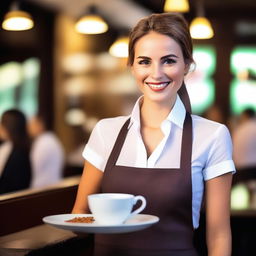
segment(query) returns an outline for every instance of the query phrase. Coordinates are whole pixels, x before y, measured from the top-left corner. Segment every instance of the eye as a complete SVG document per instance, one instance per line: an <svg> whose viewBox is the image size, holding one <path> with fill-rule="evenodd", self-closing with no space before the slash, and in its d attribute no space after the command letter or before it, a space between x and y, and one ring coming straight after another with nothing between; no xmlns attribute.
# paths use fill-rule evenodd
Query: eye
<svg viewBox="0 0 256 256"><path fill-rule="evenodd" d="M150 64L150 60L146 59L143 59L139 61L138 64L142 65L146 65Z"/></svg>
<svg viewBox="0 0 256 256"><path fill-rule="evenodd" d="M165 64L173 64L177 62L175 59L171 58L166 58L168 59L164 59L163 62Z"/></svg>

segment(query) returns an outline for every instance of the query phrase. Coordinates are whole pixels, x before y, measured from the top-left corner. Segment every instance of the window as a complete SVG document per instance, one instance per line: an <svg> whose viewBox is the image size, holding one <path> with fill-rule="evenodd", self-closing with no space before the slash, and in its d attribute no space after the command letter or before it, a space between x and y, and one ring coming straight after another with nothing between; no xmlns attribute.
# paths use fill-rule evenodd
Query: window
<svg viewBox="0 0 256 256"><path fill-rule="evenodd" d="M234 48L231 54L231 70L233 77L230 88L230 92L231 110L233 114L238 114L242 112L245 108L250 107L254 108L256 111L256 47L239 46L239 47Z"/></svg>
<svg viewBox="0 0 256 256"><path fill-rule="evenodd" d="M31 116L37 113L38 107L38 94L39 74L40 64L38 58L30 58L25 61L21 63L17 62L9 62L1 65L0 68L0 115L8 109L12 108L16 108L24 112L24 115Z"/></svg>
<svg viewBox="0 0 256 256"><path fill-rule="evenodd" d="M201 114L213 104L215 97L215 83L212 77L215 71L216 67L216 52L214 47L205 45L206 46L194 46L193 57L196 63L195 70L188 74L185 82L186 82L187 89L190 97L191 102L192 112L196 114Z"/></svg>

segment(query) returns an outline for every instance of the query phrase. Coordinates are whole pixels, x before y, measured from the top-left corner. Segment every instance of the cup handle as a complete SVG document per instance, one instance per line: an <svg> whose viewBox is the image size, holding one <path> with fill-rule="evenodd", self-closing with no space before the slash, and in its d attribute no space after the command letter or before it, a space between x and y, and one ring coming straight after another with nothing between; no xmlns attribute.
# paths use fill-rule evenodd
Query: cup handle
<svg viewBox="0 0 256 256"><path fill-rule="evenodd" d="M140 195L139 196L135 196L134 199L134 205L136 204L139 199L142 203L140 207L134 211L129 215L129 218L139 213L144 210L144 209L146 206L146 201L145 197L144 197Z"/></svg>

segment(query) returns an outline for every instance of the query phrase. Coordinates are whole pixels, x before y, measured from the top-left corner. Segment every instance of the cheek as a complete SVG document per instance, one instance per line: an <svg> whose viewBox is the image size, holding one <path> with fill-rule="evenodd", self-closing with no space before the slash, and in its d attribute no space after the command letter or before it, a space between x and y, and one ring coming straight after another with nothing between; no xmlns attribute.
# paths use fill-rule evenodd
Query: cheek
<svg viewBox="0 0 256 256"><path fill-rule="evenodd" d="M142 81L148 76L147 72L144 71L146 70L138 69L137 70L133 72L133 74L136 80L141 82Z"/></svg>
<svg viewBox="0 0 256 256"><path fill-rule="evenodd" d="M184 73L185 73L184 69L183 69L179 67L175 68L172 68L167 71L166 70L166 74L174 79L179 79L184 77Z"/></svg>

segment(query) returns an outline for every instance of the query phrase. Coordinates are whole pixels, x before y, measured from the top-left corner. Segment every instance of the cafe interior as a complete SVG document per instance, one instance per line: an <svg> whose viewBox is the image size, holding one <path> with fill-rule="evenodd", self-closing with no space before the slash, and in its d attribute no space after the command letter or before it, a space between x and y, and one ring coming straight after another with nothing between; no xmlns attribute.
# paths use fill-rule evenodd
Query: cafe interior
<svg viewBox="0 0 256 256"><path fill-rule="evenodd" d="M64 150L64 162L60 180L54 184L46 184L40 188L34 187L0 194L0 255L82 255L78 248L79 243L90 245L92 236L78 238L73 232L52 227L43 223L42 218L49 215L70 213L74 202L84 163L82 152L96 123L102 118L129 115L140 93L127 65L129 31L140 19L152 13L179 12L187 19L193 41L193 54L196 64L194 70L188 74L185 81L190 98L193 113L226 124L232 135L238 124L240 114L247 108L256 109L256 0L195 0L183 1L187 4L179 10L181 1L155 0L6 0L0 2L0 117L8 109L16 108L23 112L29 120L38 113L43 114L48 127L58 138ZM239 166L234 176L231 194L231 209L232 247L234 256L245 256L256 255L256 246L254 240L256 236L256 161L254 167L240 172ZM202 212L201 224L196 234L195 242L201 255L206 255L204 215ZM87 26L81 22L93 14L102 22L97 30L87 30ZM77 254L67 254L69 244ZM24 20L8 22L15 15ZM97 29L97 25L91 25L90 28Z"/></svg>

